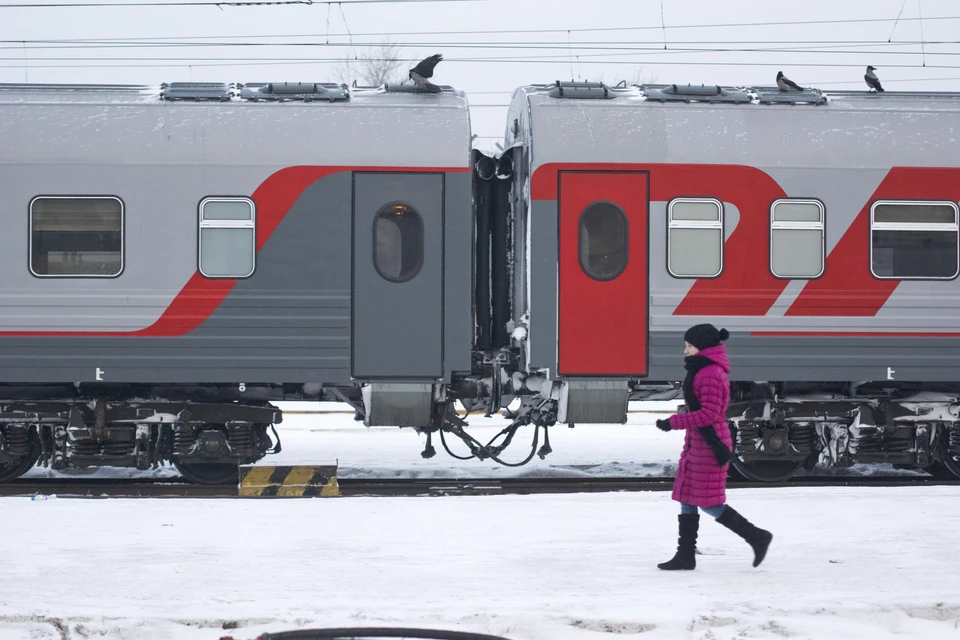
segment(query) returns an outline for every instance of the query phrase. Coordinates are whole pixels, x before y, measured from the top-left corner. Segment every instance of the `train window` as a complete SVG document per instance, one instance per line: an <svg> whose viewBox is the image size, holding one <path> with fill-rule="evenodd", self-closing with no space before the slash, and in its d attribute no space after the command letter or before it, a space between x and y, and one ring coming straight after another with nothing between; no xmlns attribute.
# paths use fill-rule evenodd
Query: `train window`
<svg viewBox="0 0 960 640"><path fill-rule="evenodd" d="M723 261L723 208L721 202L715 199L703 198L679 198L671 201L668 206L668 270L673 277L684 278L715 277L721 273Z"/></svg>
<svg viewBox="0 0 960 640"><path fill-rule="evenodd" d="M402 283L413 279L419 272L423 264L424 254L424 229L421 217L412 207L399 203L390 203L379 210L374 220L373 239L373 256L375 269L386 280L396 283Z"/></svg>
<svg viewBox="0 0 960 640"><path fill-rule="evenodd" d="M31 200L29 212L30 238L29 248L31 273L40 277L116 277L123 271L123 202L117 197L38 197Z"/></svg>
<svg viewBox="0 0 960 640"><path fill-rule="evenodd" d="M209 278L244 278L252 275L255 267L255 205L251 199L239 197L229 198L205 198L200 204L199 253L199 270L202 275Z"/></svg>
<svg viewBox="0 0 960 640"><path fill-rule="evenodd" d="M960 245L960 226L958 222L958 205L952 202L895 202L886 201L874 203L871 208L871 268L873 275L879 278L900 279L953 279L960 271L957 252Z"/></svg>
<svg viewBox="0 0 960 640"><path fill-rule="evenodd" d="M824 205L818 200L783 199L775 201L771 208L770 270L778 278L810 279L820 277L824 270Z"/></svg>
<svg viewBox="0 0 960 640"><path fill-rule="evenodd" d="M628 221L623 211L615 205L607 202L596 202L586 207L580 217L578 239L579 259L581 267L588 276L599 281L608 281L617 278L626 268L628 261Z"/></svg>

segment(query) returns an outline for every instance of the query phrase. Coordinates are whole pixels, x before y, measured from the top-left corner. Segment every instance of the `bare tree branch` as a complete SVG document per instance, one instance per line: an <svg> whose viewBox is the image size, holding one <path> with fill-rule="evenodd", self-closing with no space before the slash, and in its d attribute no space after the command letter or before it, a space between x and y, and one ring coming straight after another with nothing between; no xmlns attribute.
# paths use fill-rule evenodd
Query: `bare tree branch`
<svg viewBox="0 0 960 640"><path fill-rule="evenodd" d="M654 84L658 81L657 75L653 73L644 73L644 67L639 65L633 69L631 74L631 67L626 67L621 71L615 75L613 80L608 83L604 75L600 75L600 81L610 85L615 85L621 82L625 82L627 86L635 85Z"/></svg>
<svg viewBox="0 0 960 640"><path fill-rule="evenodd" d="M375 47L368 48L355 59L347 57L334 65L333 70L334 78L339 82L345 84L351 84L356 80L358 84L376 86L401 82L405 79L405 75L400 58L400 51L397 46L389 42L385 42Z"/></svg>

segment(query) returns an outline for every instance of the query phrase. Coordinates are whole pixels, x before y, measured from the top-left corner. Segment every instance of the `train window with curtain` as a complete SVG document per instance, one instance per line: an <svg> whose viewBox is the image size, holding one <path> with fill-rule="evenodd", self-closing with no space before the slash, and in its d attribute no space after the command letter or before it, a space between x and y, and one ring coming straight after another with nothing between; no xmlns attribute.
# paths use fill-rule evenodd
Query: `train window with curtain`
<svg viewBox="0 0 960 640"><path fill-rule="evenodd" d="M412 280L419 272L423 264L424 256L424 229L422 219L415 209L403 203L391 203L381 208L374 219L373 240L373 256L375 269L383 278L391 282L400 283Z"/></svg>
<svg viewBox="0 0 960 640"><path fill-rule="evenodd" d="M256 236L255 205L251 199L240 197L210 197L203 200L200 204L199 252L198 257L200 274L208 278L247 278L255 271L255 244Z"/></svg>
<svg viewBox="0 0 960 640"><path fill-rule="evenodd" d="M579 224L578 243L579 261L582 269L590 277L599 281L608 281L617 278L626 268L628 261L628 221L623 211L614 204L607 202L595 202L586 207L580 217Z"/></svg>
<svg viewBox="0 0 960 640"><path fill-rule="evenodd" d="M32 199L29 208L30 241L29 246L29 264L32 274L39 277L117 277L123 270L124 205L118 197L68 197L42 196Z"/></svg>
<svg viewBox="0 0 960 640"><path fill-rule="evenodd" d="M885 279L951 279L956 277L960 271L958 252L960 245L960 226L958 222L958 205L952 202L908 201L878 201L871 206L871 271L875 277Z"/></svg>
<svg viewBox="0 0 960 640"><path fill-rule="evenodd" d="M720 201L712 198L677 198L668 203L668 240L667 255L668 269L671 275L678 278L705 278L716 277L721 273L723 264L723 208Z"/></svg>
<svg viewBox="0 0 960 640"><path fill-rule="evenodd" d="M770 267L772 274L779 278L802 279L813 279L823 275L825 263L824 246L824 206L820 201L812 199L782 199L774 202L771 208Z"/></svg>

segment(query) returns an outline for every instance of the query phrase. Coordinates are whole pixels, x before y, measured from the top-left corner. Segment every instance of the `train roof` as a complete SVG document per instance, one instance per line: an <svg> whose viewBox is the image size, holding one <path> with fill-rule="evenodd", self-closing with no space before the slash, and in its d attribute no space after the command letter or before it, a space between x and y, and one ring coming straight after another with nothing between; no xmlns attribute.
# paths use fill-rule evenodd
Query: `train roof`
<svg viewBox="0 0 960 640"><path fill-rule="evenodd" d="M448 167L470 167L471 141L469 106L464 92L442 85L434 92L420 92L411 84L353 88L335 83L256 83L174 83L155 85L0 84L0 165L9 162L66 163L77 162L181 164L185 162L233 164L260 163L272 166L295 164L359 166Z"/></svg>
<svg viewBox="0 0 960 640"><path fill-rule="evenodd" d="M862 168L889 166L959 166L956 147L960 130L960 92L911 92L825 91L815 88L786 92L770 86L735 87L656 84L612 87L598 82L557 82L547 85L528 85L515 90L508 114L505 147L528 146L533 166L554 162L740 163L756 166L792 166Z"/></svg>
<svg viewBox="0 0 960 640"><path fill-rule="evenodd" d="M521 100L534 105L575 105L577 109L589 105L600 107L609 106L641 105L653 107L705 106L722 105L738 108L759 108L784 105L795 106L889 110L930 109L960 110L960 92L888 91L881 93L866 91L826 91L816 88L805 88L801 91L781 91L775 86L740 86L657 84L609 86L601 82L566 82L558 81L551 84L528 85L518 88L514 94L514 101Z"/></svg>
<svg viewBox="0 0 960 640"><path fill-rule="evenodd" d="M30 84L0 83L0 104L163 104L242 104L259 106L297 103L314 107L325 106L358 107L370 106L383 107L425 107L468 108L466 95L461 91L448 86L437 86L437 92L418 91L413 84L350 87L346 85L328 82L287 82L209 83L176 82L157 85L87 84Z"/></svg>

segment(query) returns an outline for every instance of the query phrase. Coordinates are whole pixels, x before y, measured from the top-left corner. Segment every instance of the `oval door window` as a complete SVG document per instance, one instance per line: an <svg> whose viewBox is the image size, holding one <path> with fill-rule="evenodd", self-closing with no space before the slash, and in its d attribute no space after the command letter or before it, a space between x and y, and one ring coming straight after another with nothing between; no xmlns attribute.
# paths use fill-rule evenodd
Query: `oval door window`
<svg viewBox="0 0 960 640"><path fill-rule="evenodd" d="M580 215L578 240L579 250L579 262L584 272L593 279L600 281L608 281L617 278L626 268L628 261L628 221L623 211L614 204L607 202L597 202L589 205Z"/></svg>
<svg viewBox="0 0 960 640"><path fill-rule="evenodd" d="M414 278L422 267L424 255L424 230L422 218L412 207L398 202L383 206L375 217L373 233L373 259L376 270L386 280L396 283L406 282Z"/></svg>

